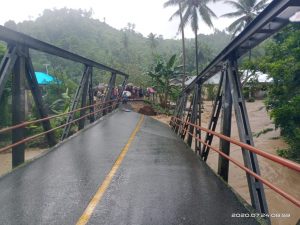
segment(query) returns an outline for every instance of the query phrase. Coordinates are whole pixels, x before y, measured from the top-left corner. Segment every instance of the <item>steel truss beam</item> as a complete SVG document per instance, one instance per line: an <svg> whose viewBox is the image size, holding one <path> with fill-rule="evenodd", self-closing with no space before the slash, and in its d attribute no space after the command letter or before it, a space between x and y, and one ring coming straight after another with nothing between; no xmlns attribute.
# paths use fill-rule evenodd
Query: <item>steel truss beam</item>
<svg viewBox="0 0 300 225"><path fill-rule="evenodd" d="M18 47L16 52L18 55L14 65L13 71L12 82L12 125L16 125L25 122L25 84L26 70L25 66L26 60L24 48L20 48ZM14 168L18 166L24 162L25 158L25 151L26 145L24 143L19 145L12 148L12 167ZM25 138L25 127L20 127L22 128L12 130L12 143L19 142Z"/></svg>
<svg viewBox="0 0 300 225"><path fill-rule="evenodd" d="M232 98L230 90L230 88L227 68L223 76L223 84L222 90L223 88L222 101L222 111L220 133L226 136L230 137L231 135L232 112ZM219 154L218 167L218 173L227 183L228 181L229 165L229 161L220 155ZM226 141L227 140L220 139L220 150L227 155L229 155L230 151L230 142Z"/></svg>
<svg viewBox="0 0 300 225"><path fill-rule="evenodd" d="M217 126L218 121L222 106L222 100L223 92L222 88L223 84L224 76L226 76L226 70L227 69L223 68L222 73L220 79L219 85L216 98L214 102L214 106L213 107L211 116L208 128L210 130L215 131ZM201 153L201 158L206 162L210 149L207 145L203 145ZM206 133L205 142L206 144L211 145L214 136L212 134L208 133Z"/></svg>
<svg viewBox="0 0 300 225"><path fill-rule="evenodd" d="M199 126L201 126L201 122L202 106L202 84L200 83L196 86L198 86L198 98L196 114L196 119L195 123ZM195 153L199 155L201 150L201 142L199 140L195 140ZM196 129L196 137L200 139L201 139L201 131L200 129Z"/></svg>
<svg viewBox="0 0 300 225"><path fill-rule="evenodd" d="M191 103L191 113L189 122L193 123L194 124L196 123L197 117L199 110L198 108L199 104L199 86L197 85L194 90L193 99L193 101ZM187 123L186 130L189 126L189 131L187 142L187 143L191 148L193 138L194 130L194 126L190 126Z"/></svg>
<svg viewBox="0 0 300 225"><path fill-rule="evenodd" d="M91 67L85 65L84 71L82 75L80 83L77 89L75 94L69 111L73 111L77 108L79 100L80 97L86 84L89 79ZM69 124L65 126L61 137L61 140L63 140L68 137L70 129L72 125L73 124ZM74 120L75 112L68 114L68 116L66 122L67 123L69 123Z"/></svg>
<svg viewBox="0 0 300 225"><path fill-rule="evenodd" d="M186 106L188 96L185 92L184 94L181 98L180 103L176 116L177 118L182 119ZM182 122L178 121L179 125L175 124L175 133L177 133L177 135L180 131L180 127L182 126Z"/></svg>
<svg viewBox="0 0 300 225"><path fill-rule="evenodd" d="M35 74L34 68L31 61L28 48L26 50L26 75L27 81L34 99L40 118L44 118L48 117L48 113L43 102L41 90L40 90ZM54 146L56 143L55 136L53 132L51 132L46 134L46 136L49 146ZM46 120L42 122L43 129L46 131L51 130L51 125L49 120Z"/></svg>
<svg viewBox="0 0 300 225"><path fill-rule="evenodd" d="M91 74L91 68L89 68L86 75L86 79L84 81L82 89L81 106L81 108L83 108L87 106L87 98L89 90L89 85L91 78L90 80ZM86 117L82 119L81 119L78 124L78 129L80 130L84 128L85 124L87 118ZM80 117L84 116L86 113L86 109L82 109L81 111L80 109Z"/></svg>
<svg viewBox="0 0 300 225"><path fill-rule="evenodd" d="M90 68L89 82L88 87L89 103L90 106L95 104L94 101L93 84L93 68ZM95 107L90 107L89 112L92 114L88 117L90 118L90 123L93 123L95 121L95 117L94 110L95 112Z"/></svg>
<svg viewBox="0 0 300 225"><path fill-rule="evenodd" d="M12 119L13 125L19 124L25 121L25 77L29 86L37 108L40 118L44 118L48 117L47 112L43 103L41 91L40 90L36 79L34 70L29 53L28 47L9 45L7 52L2 60L0 67L0 90L0 99L9 76L12 72L13 76L12 95ZM12 166L15 167L23 163L24 161L25 144L23 144L13 148L12 161ZM13 143L17 142L24 139L25 128L19 128L12 131L12 139ZM55 137L53 133L47 133L46 136L49 146L52 146L56 144ZM50 121L46 120L42 122L43 130L47 131L51 129Z"/></svg>
<svg viewBox="0 0 300 225"><path fill-rule="evenodd" d="M7 81L9 76L13 69L16 61L18 57L17 53L17 47L15 46L8 46L8 49L5 54L1 62L0 67L0 101Z"/></svg>
<svg viewBox="0 0 300 225"><path fill-rule="evenodd" d="M180 137L184 140L186 136L186 135L188 132L189 124L186 123L187 122L191 122L192 112L195 96L193 96L189 108L185 117L185 122L183 125L182 123L181 130L178 132L180 133ZM185 110L184 113L185 115L186 108L185 106Z"/></svg>
<svg viewBox="0 0 300 225"><path fill-rule="evenodd" d="M10 44L16 45L20 45L43 52L63 58L76 62L86 65L90 67L93 67L128 77L128 75L122 72L109 67L78 55L55 46L31 37L22 33L17 32L10 29L2 26L0 24L0 40L2 40Z"/></svg>
<svg viewBox="0 0 300 225"><path fill-rule="evenodd" d="M237 58L241 57L249 51L248 44L251 40L251 48L253 48L275 33L277 32L289 23L289 18L300 9L300 0L275 0L270 3L267 8L256 17L246 28L223 49L217 56L197 77L194 81L185 88L183 92L187 92L193 89L194 86L201 80L204 82L213 76L221 70L223 62L225 62L231 54L235 54Z"/></svg>
<svg viewBox="0 0 300 225"><path fill-rule="evenodd" d="M245 103L242 91L241 83L240 78L238 72L238 68L236 60L236 57L232 56L228 61L228 72L229 84L232 97L233 107L234 105L236 119L239 133L240 141L248 144L254 146L254 144L251 130L249 120ZM268 209L267 205L263 186L262 182L256 179L247 173L246 173L251 201L254 208L260 212L264 213L268 213ZM251 170L260 176L260 171L258 162L256 154L252 152L246 150L242 148L242 153L244 161L244 165Z"/></svg>
<svg viewBox="0 0 300 225"><path fill-rule="evenodd" d="M114 100L112 99L112 95L115 87L116 79L116 74L114 73L112 73L108 84L108 87L105 99L105 102L109 102L104 104L103 103L103 108L106 108L103 111L103 115L105 115L110 112L112 111L112 107L113 103L108 101ZM106 109L108 106L112 106L107 109Z"/></svg>
<svg viewBox="0 0 300 225"><path fill-rule="evenodd" d="M128 80L128 79L126 76L123 81L121 90L118 96L118 101L116 107L116 108L120 106L119 105L122 100L122 96L125 89L126 84Z"/></svg>

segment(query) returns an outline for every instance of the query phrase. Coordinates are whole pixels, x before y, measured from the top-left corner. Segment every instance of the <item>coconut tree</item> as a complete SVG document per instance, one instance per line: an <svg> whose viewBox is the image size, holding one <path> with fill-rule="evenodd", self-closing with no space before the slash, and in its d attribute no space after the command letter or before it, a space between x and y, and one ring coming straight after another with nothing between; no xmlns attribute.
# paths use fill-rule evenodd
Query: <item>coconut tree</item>
<svg viewBox="0 0 300 225"><path fill-rule="evenodd" d="M185 36L183 23L182 4L183 0L168 0L168 1L164 3L164 7L174 6L178 6L178 10L170 17L170 21L173 20L174 17L179 17L180 19L179 31L181 32L182 38L182 49L183 67L182 85L182 89L184 89L185 85L186 75L186 59L185 42Z"/></svg>
<svg viewBox="0 0 300 225"><path fill-rule="evenodd" d="M214 2L217 0L183 0L182 4L183 14L182 23L182 27L185 27L189 22L191 23L191 27L195 35L195 45L196 67L196 71L197 75L199 74L199 70L198 51L198 40L199 22L200 18L206 25L213 28L212 17L216 17L215 13L209 8L207 4L210 2Z"/></svg>
<svg viewBox="0 0 300 225"><path fill-rule="evenodd" d="M235 37L237 33L241 31L268 5L268 0L240 0L236 1L226 1L224 2L232 6L236 9L236 11L222 15L222 17L233 18L239 17L226 29L230 32L233 33L233 37Z"/></svg>
<svg viewBox="0 0 300 225"><path fill-rule="evenodd" d="M154 51L154 50L157 46L158 44L157 39L158 39L156 34L155 34L151 32L147 37L148 37L149 44L152 51L152 55Z"/></svg>

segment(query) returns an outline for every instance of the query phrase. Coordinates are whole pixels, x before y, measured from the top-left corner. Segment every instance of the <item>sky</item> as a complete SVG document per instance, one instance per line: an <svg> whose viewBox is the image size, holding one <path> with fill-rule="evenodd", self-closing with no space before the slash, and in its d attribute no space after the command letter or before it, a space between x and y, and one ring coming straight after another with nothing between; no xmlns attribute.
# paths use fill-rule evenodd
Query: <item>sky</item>
<svg viewBox="0 0 300 225"><path fill-rule="evenodd" d="M59 9L65 7L75 9L79 9L79 8L88 10L92 8L94 13L92 17L101 21L105 20L107 24L118 29L126 27L127 23L134 23L136 31L146 36L151 32L159 35L163 35L164 38L180 38L180 34L178 34L178 28L179 20L177 19L169 21L170 16L178 9L176 7L164 8L163 3L167 0L84 0L28 0L24 1L20 0L9 0L1 3L0 14L0 24L2 25L9 20L13 20L18 23L27 20L33 20L43 13L43 9ZM233 11L231 7L221 2L209 4L210 8L214 11L217 16ZM216 29L224 30L234 19L222 18L212 20ZM201 22L199 23L200 33L208 34L214 31ZM187 38L191 38L194 36L192 31L189 26L185 29Z"/></svg>

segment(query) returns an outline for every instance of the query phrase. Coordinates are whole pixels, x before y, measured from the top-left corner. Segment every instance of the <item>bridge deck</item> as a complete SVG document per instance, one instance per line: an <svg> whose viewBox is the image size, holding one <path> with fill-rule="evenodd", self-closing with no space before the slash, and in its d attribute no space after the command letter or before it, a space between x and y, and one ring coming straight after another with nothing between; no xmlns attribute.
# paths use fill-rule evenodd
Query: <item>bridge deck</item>
<svg viewBox="0 0 300 225"><path fill-rule="evenodd" d="M231 191L205 164L196 158L194 154L168 127L146 116L144 121L120 167L113 178L111 183L93 212L88 224L105 224L109 225L120 224L134 225L171 224L232 224L259 224L253 219L231 218L232 213L248 212ZM109 116L99 123L67 141L56 149L46 154L42 157L16 170L0 179L0 224L60 224L76 224L81 215L111 169L121 150L126 144L141 115L131 112L119 111Z"/></svg>

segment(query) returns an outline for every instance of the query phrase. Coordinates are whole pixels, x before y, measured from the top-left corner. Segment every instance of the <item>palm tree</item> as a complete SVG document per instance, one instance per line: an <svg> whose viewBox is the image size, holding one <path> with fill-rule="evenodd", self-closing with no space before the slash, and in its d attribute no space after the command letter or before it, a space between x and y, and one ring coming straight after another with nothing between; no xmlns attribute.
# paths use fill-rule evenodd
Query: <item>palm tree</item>
<svg viewBox="0 0 300 225"><path fill-rule="evenodd" d="M229 18L240 17L232 23L227 29L229 32L233 33L233 37L235 37L237 33L241 31L268 5L268 0L238 0L237 2L233 1L225 1L225 3L229 4L235 8L237 9L237 11L229 13L222 15L222 17L227 17Z"/></svg>
<svg viewBox="0 0 300 225"><path fill-rule="evenodd" d="M191 26L191 27L195 35L196 65L196 70L197 76L199 73L198 50L198 32L199 28L198 23L200 19L201 18L204 22L204 23L210 27L213 27L213 24L211 18L216 17L215 13L206 5L210 2L214 2L217 0L183 0L182 4L183 14L184 14L182 20L182 27L186 27L185 26L190 20Z"/></svg>
<svg viewBox="0 0 300 225"><path fill-rule="evenodd" d="M148 37L150 48L152 49L152 53L153 55L153 50L157 47L158 43L157 42L157 35L152 33L152 32L146 37Z"/></svg>
<svg viewBox="0 0 300 225"><path fill-rule="evenodd" d="M179 30L181 32L182 38L182 49L183 65L183 69L182 84L182 88L183 90L185 86L186 74L186 57L185 44L185 40L184 27L182 21L183 21L182 8L182 4L183 0L168 0L168 1L164 3L164 7L175 6L177 6L178 4L179 9L170 17L170 21L175 17L179 16L180 17L180 21Z"/></svg>

